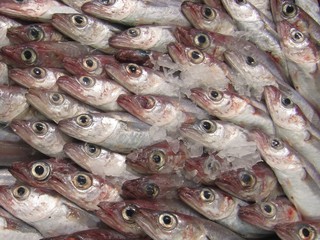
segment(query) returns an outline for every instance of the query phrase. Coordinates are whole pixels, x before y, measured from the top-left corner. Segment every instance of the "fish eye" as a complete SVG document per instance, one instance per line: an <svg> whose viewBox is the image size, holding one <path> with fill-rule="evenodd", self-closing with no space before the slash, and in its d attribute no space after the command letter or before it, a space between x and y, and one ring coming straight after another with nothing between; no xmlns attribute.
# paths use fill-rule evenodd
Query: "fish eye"
<svg viewBox="0 0 320 240"><path fill-rule="evenodd" d="M131 37L136 37L140 35L141 33L140 29L136 28L131 28L127 30L127 34Z"/></svg>
<svg viewBox="0 0 320 240"><path fill-rule="evenodd" d="M245 171L244 171L240 173L240 177L239 175L241 185L246 188L251 188L255 185L256 181L256 177L255 179L254 175L249 172Z"/></svg>
<svg viewBox="0 0 320 240"><path fill-rule="evenodd" d="M239 5L243 5L247 3L247 1L245 0L236 0L235 2Z"/></svg>
<svg viewBox="0 0 320 240"><path fill-rule="evenodd" d="M145 190L146 195L150 198L156 198L158 196L159 192L160 191L158 186L156 184L150 183L151 184L147 184Z"/></svg>
<svg viewBox="0 0 320 240"><path fill-rule="evenodd" d="M212 190L207 188L206 188L202 189L202 190L200 194L200 198L204 201L207 202L211 202L215 200L215 196Z"/></svg>
<svg viewBox="0 0 320 240"><path fill-rule="evenodd" d="M297 13L297 9L296 5L288 3L284 3L282 6L282 10L281 11L283 16L290 18L295 17Z"/></svg>
<svg viewBox="0 0 320 240"><path fill-rule="evenodd" d="M34 124L33 122L32 129L37 135L43 135L47 133L48 129L47 125L45 123L39 122L35 122Z"/></svg>
<svg viewBox="0 0 320 240"><path fill-rule="evenodd" d="M291 39L296 43L302 43L305 39L305 35L301 32L295 29L292 29L290 32Z"/></svg>
<svg viewBox="0 0 320 240"><path fill-rule="evenodd" d="M34 41L38 41L42 40L44 36L44 32L43 31L39 26L33 25L34 26L30 26L30 28L28 30L27 35L29 39L29 40Z"/></svg>
<svg viewBox="0 0 320 240"><path fill-rule="evenodd" d="M209 47L210 43L210 41L208 35L201 33L199 34L197 34L194 38L194 44L201 49L205 49L205 48Z"/></svg>
<svg viewBox="0 0 320 240"><path fill-rule="evenodd" d="M101 4L109 6L109 5L113 5L116 1L117 0L99 0L99 1Z"/></svg>
<svg viewBox="0 0 320 240"><path fill-rule="evenodd" d="M35 63L36 59L37 61L37 56L35 51L33 49L27 48L22 51L21 56L22 61L23 61L27 64L31 64Z"/></svg>
<svg viewBox="0 0 320 240"><path fill-rule="evenodd" d="M284 147L283 142L279 139L275 138L273 139L272 139L270 144L272 148L277 149L275 150L279 150L283 148Z"/></svg>
<svg viewBox="0 0 320 240"><path fill-rule="evenodd" d="M87 25L87 17L83 15L73 15L71 18L72 23L77 27L83 27Z"/></svg>
<svg viewBox="0 0 320 240"><path fill-rule="evenodd" d="M142 72L142 71L141 67L136 64L130 63L126 66L126 70L131 76L136 77L137 77L141 76Z"/></svg>
<svg viewBox="0 0 320 240"><path fill-rule="evenodd" d="M35 67L31 69L31 75L35 78L40 79L45 77L46 75L46 70L42 68L38 67Z"/></svg>
<svg viewBox="0 0 320 240"><path fill-rule="evenodd" d="M29 196L30 192L29 188L28 188L25 186L17 186L19 187L15 187L12 192L13 196L18 200L23 200L27 198Z"/></svg>
<svg viewBox="0 0 320 240"><path fill-rule="evenodd" d="M164 166L166 161L166 157L163 151L156 150L151 153L149 157L149 165L153 170L155 167L155 170L160 171L163 167Z"/></svg>
<svg viewBox="0 0 320 240"><path fill-rule="evenodd" d="M91 187L92 185L92 181L91 177L84 173L80 173L80 174L75 175L72 180L73 185L78 189L81 190L85 190Z"/></svg>
<svg viewBox="0 0 320 240"><path fill-rule="evenodd" d="M172 214L168 213L162 213L164 214L160 214L158 218L158 221L162 228L164 228L166 230L170 230L174 229L177 225L177 221L176 217Z"/></svg>
<svg viewBox="0 0 320 240"><path fill-rule="evenodd" d="M215 123L208 120L204 120L200 122L200 126L202 130L203 129L206 133L212 133L216 131L217 127Z"/></svg>
<svg viewBox="0 0 320 240"><path fill-rule="evenodd" d="M214 101L220 101L223 97L223 93L219 91L214 89L215 90L211 90L210 93L209 97Z"/></svg>
<svg viewBox="0 0 320 240"><path fill-rule="evenodd" d="M281 97L281 102L282 106L284 106L286 108L293 108L294 106L294 104L290 98L286 97Z"/></svg>
<svg viewBox="0 0 320 240"><path fill-rule="evenodd" d="M276 208L274 204L270 203L261 203L260 207L261 207L262 212L265 217L271 218L275 216L276 214Z"/></svg>
<svg viewBox="0 0 320 240"><path fill-rule="evenodd" d="M85 58L83 61L83 65L86 70L90 72L91 71L93 71L97 69L98 68L98 64L96 60L92 58Z"/></svg>
<svg viewBox="0 0 320 240"><path fill-rule="evenodd" d="M140 103L141 107L143 107L145 109L151 109L155 106L156 102L153 97L149 96L143 96L142 98L141 96Z"/></svg>
<svg viewBox="0 0 320 240"><path fill-rule="evenodd" d="M37 180L42 181L46 179L48 179L47 178L51 172L50 166L47 163L43 162L37 162L33 164L31 168L31 175Z"/></svg>
<svg viewBox="0 0 320 240"><path fill-rule="evenodd" d="M215 10L214 10L211 8L207 6L203 6L205 7L202 7L201 12L202 15L205 19L210 20L214 20L216 18L216 14Z"/></svg>
<svg viewBox="0 0 320 240"><path fill-rule="evenodd" d="M136 209L134 205L130 205L126 206L126 207L122 209L122 217L125 221L129 223L133 223L134 222L133 217L133 216L136 212Z"/></svg>
<svg viewBox="0 0 320 240"><path fill-rule="evenodd" d="M87 76L83 76L79 78L79 83L85 87L91 87L95 85L95 79L91 77Z"/></svg>
<svg viewBox="0 0 320 240"><path fill-rule="evenodd" d="M303 240L310 240L315 239L316 232L314 228L308 225L304 226L303 226L300 228L298 233L300 238Z"/></svg>
<svg viewBox="0 0 320 240"><path fill-rule="evenodd" d="M83 114L79 115L76 119L76 123L82 127L89 127L92 123L93 120L91 115L87 114Z"/></svg>
<svg viewBox="0 0 320 240"><path fill-rule="evenodd" d="M197 50L189 50L187 54L192 63L197 64L198 64L202 62L203 62L204 58L204 54L201 51Z"/></svg>
<svg viewBox="0 0 320 240"><path fill-rule="evenodd" d="M92 157L96 157L100 155L101 151L101 148L99 146L89 143L85 143L85 144L84 148L86 153L90 156Z"/></svg>
<svg viewBox="0 0 320 240"><path fill-rule="evenodd" d="M52 103L56 105L60 105L64 102L64 98L62 94L58 93L51 93L50 96L50 98L49 98L51 102Z"/></svg>
<svg viewBox="0 0 320 240"><path fill-rule="evenodd" d="M15 0L15 2L20 3L24 3L26 1L24 0Z"/></svg>
<svg viewBox="0 0 320 240"><path fill-rule="evenodd" d="M257 63L253 57L249 56L247 56L246 59L246 63L250 66L256 66L257 64Z"/></svg>

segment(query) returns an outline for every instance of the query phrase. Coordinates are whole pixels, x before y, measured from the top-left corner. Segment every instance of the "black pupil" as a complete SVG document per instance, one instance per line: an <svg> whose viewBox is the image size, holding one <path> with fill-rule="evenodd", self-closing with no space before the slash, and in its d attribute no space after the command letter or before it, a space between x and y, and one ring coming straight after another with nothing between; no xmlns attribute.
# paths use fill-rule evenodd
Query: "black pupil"
<svg viewBox="0 0 320 240"><path fill-rule="evenodd" d="M82 80L85 85L89 85L91 81L90 78L86 77L83 77Z"/></svg>
<svg viewBox="0 0 320 240"><path fill-rule="evenodd" d="M292 5L287 5L285 9L285 13L290 14L294 13L295 9L296 8Z"/></svg>
<svg viewBox="0 0 320 240"><path fill-rule="evenodd" d="M209 8L205 8L204 12L205 16L209 17L212 16L212 10Z"/></svg>
<svg viewBox="0 0 320 240"><path fill-rule="evenodd" d="M264 208L265 212L270 213L272 212L272 207L269 205L265 205Z"/></svg>
<svg viewBox="0 0 320 240"><path fill-rule="evenodd" d="M81 185L85 185L87 182L86 177L82 175L79 175L77 178L77 182Z"/></svg>
<svg viewBox="0 0 320 240"><path fill-rule="evenodd" d="M253 58L250 56L247 57L247 62L249 65L253 65L255 62L254 58Z"/></svg>
<svg viewBox="0 0 320 240"><path fill-rule="evenodd" d="M81 24L85 21L84 20L82 16L77 16L74 18L76 23Z"/></svg>
<svg viewBox="0 0 320 240"><path fill-rule="evenodd" d="M202 44L206 42L206 37L204 35L200 35L199 37L198 35L198 41L201 45Z"/></svg>
<svg viewBox="0 0 320 240"><path fill-rule="evenodd" d="M163 222L167 225L171 224L171 217L166 215L166 216L163 217Z"/></svg>
<svg viewBox="0 0 320 240"><path fill-rule="evenodd" d="M284 98L282 101L283 105L286 106L290 105L291 104L291 100L288 98Z"/></svg>
<svg viewBox="0 0 320 240"><path fill-rule="evenodd" d="M39 123L38 122L35 126L38 132L39 130L39 132L43 131L44 127L43 124Z"/></svg>
<svg viewBox="0 0 320 240"><path fill-rule="evenodd" d="M137 70L136 66L132 65L129 65L129 68L130 72L135 73Z"/></svg>
<svg viewBox="0 0 320 240"><path fill-rule="evenodd" d="M94 63L93 62L93 61L89 59L90 60L86 60L86 63L88 67L92 67Z"/></svg>
<svg viewBox="0 0 320 240"><path fill-rule="evenodd" d="M138 36L138 32L134 29L130 29L128 30L130 35L134 37Z"/></svg>
<svg viewBox="0 0 320 240"><path fill-rule="evenodd" d="M155 186L152 184L148 184L146 188L146 194L149 196L153 196L155 193Z"/></svg>
<svg viewBox="0 0 320 240"><path fill-rule="evenodd" d="M302 35L300 32L297 32L294 34L294 38L297 40L299 40L304 37Z"/></svg>
<svg viewBox="0 0 320 240"><path fill-rule="evenodd" d="M39 165L40 166L36 166L35 171L36 174L40 176L45 172L43 171L45 171L43 166Z"/></svg>
<svg viewBox="0 0 320 240"><path fill-rule="evenodd" d="M244 0L236 0L236 2L242 4L240 3L244 3Z"/></svg>
<svg viewBox="0 0 320 240"><path fill-rule="evenodd" d="M26 51L25 50L23 54L26 59L30 59L32 56L32 55L31 51L27 50Z"/></svg>
<svg viewBox="0 0 320 240"><path fill-rule="evenodd" d="M84 124L88 122L88 118L85 116L81 116L80 118L80 122Z"/></svg>
<svg viewBox="0 0 320 240"><path fill-rule="evenodd" d="M95 153L96 151L96 146L90 144L89 146L88 144L88 149L90 153Z"/></svg>
<svg viewBox="0 0 320 240"><path fill-rule="evenodd" d="M128 217L132 217L134 215L135 211L133 208L128 208L128 210L127 208L125 212Z"/></svg>
<svg viewBox="0 0 320 240"><path fill-rule="evenodd" d="M17 191L17 192L19 196L23 196L25 193L25 188L23 187L19 187Z"/></svg>
<svg viewBox="0 0 320 240"><path fill-rule="evenodd" d="M305 237L309 237L310 236L310 232L307 228L303 228L302 231L303 236Z"/></svg>
<svg viewBox="0 0 320 240"><path fill-rule="evenodd" d="M203 195L205 199L210 199L211 195L210 191L207 191L207 190L203 192Z"/></svg>
<svg viewBox="0 0 320 240"><path fill-rule="evenodd" d="M213 98L217 98L219 95L220 94L216 91L211 91L211 97Z"/></svg>
<svg viewBox="0 0 320 240"><path fill-rule="evenodd" d="M60 95L58 94L53 94L52 96L52 100L56 102L60 100Z"/></svg>
<svg viewBox="0 0 320 240"><path fill-rule="evenodd" d="M271 144L273 148L274 147L278 147L280 144L279 140L275 139L273 139Z"/></svg>
<svg viewBox="0 0 320 240"><path fill-rule="evenodd" d="M33 71L34 74L37 75L41 75L41 70L38 68L34 68Z"/></svg>
<svg viewBox="0 0 320 240"><path fill-rule="evenodd" d="M157 153L155 156L154 154L152 158L154 162L158 164L159 163L161 162L161 158Z"/></svg>
<svg viewBox="0 0 320 240"><path fill-rule="evenodd" d="M200 53L196 51L192 51L191 55L193 59L199 59L200 57Z"/></svg>
<svg viewBox="0 0 320 240"><path fill-rule="evenodd" d="M30 30L30 34L35 38L38 38L39 36L39 30L34 27L33 26Z"/></svg>
<svg viewBox="0 0 320 240"><path fill-rule="evenodd" d="M212 125L208 122L203 122L202 124L203 128L207 129L205 130L210 130L211 126Z"/></svg>
<svg viewBox="0 0 320 240"><path fill-rule="evenodd" d="M241 181L247 184L249 184L251 181L251 176L248 174L243 174L241 177Z"/></svg>

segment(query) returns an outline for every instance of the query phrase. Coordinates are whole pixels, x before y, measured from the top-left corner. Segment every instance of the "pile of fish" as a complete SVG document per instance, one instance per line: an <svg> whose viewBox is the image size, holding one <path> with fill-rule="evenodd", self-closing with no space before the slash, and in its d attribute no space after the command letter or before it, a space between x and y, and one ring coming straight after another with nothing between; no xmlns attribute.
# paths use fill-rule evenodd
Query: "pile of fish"
<svg viewBox="0 0 320 240"><path fill-rule="evenodd" d="M0 7L0 228L0 239L78 239L87 240L91 239L220 240L256 239L311 240L320 239L320 11L318 0L205 0L201 1L165 0L0 0Z"/></svg>

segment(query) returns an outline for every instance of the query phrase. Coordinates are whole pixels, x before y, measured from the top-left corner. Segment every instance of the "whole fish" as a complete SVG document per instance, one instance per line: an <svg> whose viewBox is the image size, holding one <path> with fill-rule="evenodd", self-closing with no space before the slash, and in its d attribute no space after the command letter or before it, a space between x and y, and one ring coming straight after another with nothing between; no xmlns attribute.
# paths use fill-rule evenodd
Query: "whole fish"
<svg viewBox="0 0 320 240"><path fill-rule="evenodd" d="M75 162L82 167L91 173L99 175L103 177L108 176L112 176L121 177L129 179L137 178L138 176L129 169L127 169L126 158L125 156L93 144L89 143L66 143L63 148L64 152Z"/></svg>
<svg viewBox="0 0 320 240"><path fill-rule="evenodd" d="M93 50L89 47L73 41L69 41L67 42L32 42L11 46L6 46L1 48L1 53L6 63L11 64L11 66L20 67L24 68L34 66L42 67L63 68L63 59L68 56L69 57L74 57L74 58L90 54Z"/></svg>
<svg viewBox="0 0 320 240"><path fill-rule="evenodd" d="M186 18L185 18L180 10L181 1L170 1L170 2L161 0L159 1L147 0L149 1L129 0L115 0L111 2L102 2L98 0L94 0L84 4L81 9L84 12L90 15L96 16L96 17L114 22L120 23L125 25L129 25L133 26L145 24L170 25L172 22L176 25L183 26L190 26L190 24Z"/></svg>
<svg viewBox="0 0 320 240"><path fill-rule="evenodd" d="M4 0L0 2L0 13L14 18L17 18L28 21L37 21L46 22L51 20L53 14L58 12L65 13L77 13L77 11L72 8L65 5L55 0L48 0L26 1Z"/></svg>
<svg viewBox="0 0 320 240"><path fill-rule="evenodd" d="M73 97L85 103L103 111L120 111L124 110L117 104L117 98L122 94L131 94L125 88L110 79L103 77L98 77L83 75L81 76L72 76L74 77L67 76L63 76L59 77L57 83L60 88L61 89Z"/></svg>
<svg viewBox="0 0 320 240"><path fill-rule="evenodd" d="M249 223L255 226L268 230L273 230L276 225L278 224L296 222L302 220L300 214L293 205L286 197L280 197L266 202L256 203L251 205L245 206L241 206L238 214L240 219Z"/></svg>
<svg viewBox="0 0 320 240"><path fill-rule="evenodd" d="M7 36L12 44L20 44L29 42L48 41L67 41L67 38L53 27L51 24L47 23L43 23L41 24L35 24L27 25L12 27L8 29Z"/></svg>
<svg viewBox="0 0 320 240"><path fill-rule="evenodd" d="M185 161L189 156L189 152L181 141L168 141L166 140L134 151L130 153L126 156L126 164L131 168L137 172L144 174L165 174L172 173L180 171L184 168Z"/></svg>
<svg viewBox="0 0 320 240"><path fill-rule="evenodd" d="M170 42L174 42L175 38L173 34L174 27L170 26L145 25L144 25L128 29L110 38L109 42L112 47L119 48L128 48L135 49L150 50L162 52L167 52L167 46Z"/></svg>
<svg viewBox="0 0 320 240"><path fill-rule="evenodd" d="M122 28L100 20L99 19L82 14L69 14L57 13L52 16L52 25L60 31L69 37L85 45L89 45L102 51L108 53L114 53L116 50L109 46L109 39L117 33L121 32Z"/></svg>
<svg viewBox="0 0 320 240"><path fill-rule="evenodd" d="M9 38L7 34L8 34L8 29L12 28L13 27L18 27L22 24L10 18L0 15L0 30L1 28L0 33L0 47L6 46L11 44L9 43L12 43L10 38Z"/></svg>
<svg viewBox="0 0 320 240"><path fill-rule="evenodd" d="M96 216L92 215L66 200L59 195L47 190L41 190L40 188L36 188L23 184L18 184L11 186L1 186L0 189L1 194L0 198L1 206L15 216L34 227L45 237L51 237L62 234L68 234L77 231L98 227L99 220Z"/></svg>
<svg viewBox="0 0 320 240"><path fill-rule="evenodd" d="M52 68L32 67L30 68L23 68L25 69L18 68L14 68L9 70L9 78L23 86L27 88L37 88L52 89L56 89L57 91L57 86L56 82L60 76L64 76L67 74L64 69Z"/></svg>
<svg viewBox="0 0 320 240"><path fill-rule="evenodd" d="M187 240L195 239L199 240L216 239L235 240L239 240L244 239L226 228L218 224L208 220L203 220L199 218L181 214L165 211L158 211L147 209L142 208L138 208L134 214L133 218L138 224L152 239L159 240L167 240L174 239L178 240L182 239Z"/></svg>
<svg viewBox="0 0 320 240"><path fill-rule="evenodd" d="M79 101L73 98L66 94L61 93L56 91L41 89L30 89L26 95L28 102L42 113L47 117L57 123L62 120L68 118L75 116L79 114L93 112L100 112L93 107L86 105Z"/></svg>
<svg viewBox="0 0 320 240"><path fill-rule="evenodd" d="M26 142L34 148L46 155L52 157L62 158L66 156L63 150L63 146L68 142L72 141L71 138L66 135L59 130L56 124L46 121L33 121L13 120L10 124L10 126L16 134L17 134Z"/></svg>
<svg viewBox="0 0 320 240"><path fill-rule="evenodd" d="M281 239L286 240L295 240L312 239L319 240L320 224L318 221L314 222L310 221L296 221L298 222L280 224L276 225L275 229L274 229L277 234Z"/></svg>
<svg viewBox="0 0 320 240"><path fill-rule="evenodd" d="M153 129L151 126L144 123L127 113L121 112L108 112L110 113L82 114L72 118L61 120L58 125L62 131L71 136L80 140L96 144L107 148L113 151L121 153L127 153L137 148L147 146L151 143L154 143L163 140L167 136L163 129Z"/></svg>
<svg viewBox="0 0 320 240"><path fill-rule="evenodd" d="M42 235L35 229L31 227L22 221L16 218L6 211L4 209L0 208L0 235L1 239L9 239L16 240L21 239L38 240L42 238Z"/></svg>

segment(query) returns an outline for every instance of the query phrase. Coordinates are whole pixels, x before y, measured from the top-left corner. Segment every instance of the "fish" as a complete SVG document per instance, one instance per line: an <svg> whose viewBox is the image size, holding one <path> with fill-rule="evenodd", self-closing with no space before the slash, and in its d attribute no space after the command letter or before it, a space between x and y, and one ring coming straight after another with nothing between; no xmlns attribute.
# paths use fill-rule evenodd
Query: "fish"
<svg viewBox="0 0 320 240"><path fill-rule="evenodd" d="M15 183L17 180L9 171L7 168L3 168L1 169L0 170L0 185L11 185L15 184Z"/></svg>
<svg viewBox="0 0 320 240"><path fill-rule="evenodd" d="M34 66L42 67L63 68L63 59L68 56L69 57L78 57L90 54L94 50L89 47L73 41L69 41L65 42L32 42L11 46L12 45L1 47L1 53L6 63L16 67L23 68Z"/></svg>
<svg viewBox="0 0 320 240"><path fill-rule="evenodd" d="M164 130L151 128L151 126L142 122L129 114L124 112L108 112L110 113L85 114L81 114L75 117L62 120L58 124L60 130L68 135L80 140L93 143L119 153L128 153L137 148L147 146L151 143L154 143L163 140L166 136Z"/></svg>
<svg viewBox="0 0 320 240"><path fill-rule="evenodd" d="M20 26L13 27L9 28L7 32L7 36L12 44L20 44L29 42L48 41L67 41L67 38L53 27L52 24L47 23L44 23L40 24L32 24Z"/></svg>
<svg viewBox="0 0 320 240"><path fill-rule="evenodd" d="M71 142L72 140L70 137L62 133L58 128L56 124L50 122L42 121L33 121L13 120L10 124L10 126L16 134L18 134L23 140L34 148L46 155L50 157L62 158L66 156L63 150L63 146L68 142Z"/></svg>
<svg viewBox="0 0 320 240"><path fill-rule="evenodd" d="M319 236L319 222L305 221L296 221L298 222L280 224L276 225L275 230L275 231L280 238L284 240L301 240L306 238L315 239Z"/></svg>
<svg viewBox="0 0 320 240"><path fill-rule="evenodd" d="M7 34L8 34L8 30L14 27L18 27L22 25L22 24L17 21L10 18L6 17L2 15L0 15L0 24L1 28L0 35L0 47L6 46L11 44L12 43L10 39Z"/></svg>
<svg viewBox="0 0 320 240"><path fill-rule="evenodd" d="M51 237L62 234L68 234L77 231L85 230L99 226L99 219L95 216L81 209L74 204L66 200L59 195L49 191L36 188L23 184L16 184L12 186L1 186L0 189L1 194L0 198L1 206L13 215L20 218L20 219L34 227L45 237Z"/></svg>
<svg viewBox="0 0 320 240"><path fill-rule="evenodd" d="M26 88L39 88L57 90L57 86L56 82L60 76L64 76L68 73L63 69L55 68L32 67L31 67L29 68L23 68L25 69L18 68L14 68L9 70L8 75L10 79L16 82Z"/></svg>
<svg viewBox="0 0 320 240"><path fill-rule="evenodd" d="M92 0L62 0L62 2L71 7L80 13L82 12L81 8L83 4L87 3L85 2L89 2Z"/></svg>
<svg viewBox="0 0 320 240"><path fill-rule="evenodd" d="M2 14L14 18L16 18L28 21L34 21L47 22L51 19L53 14L57 12L74 13L78 12L72 8L65 5L56 0L50 1L50 0L28 1L3 0L0 4L0 14Z"/></svg>
<svg viewBox="0 0 320 240"><path fill-rule="evenodd" d="M190 24L184 16L180 10L181 1L170 1L170 3L167 1L140 1L117 0L110 2L102 2L98 0L94 0L84 4L81 8L84 13L106 20L119 23L126 25L132 26L148 24L167 25L173 24L181 26L190 26Z"/></svg>
<svg viewBox="0 0 320 240"><path fill-rule="evenodd" d="M105 21L102 21L96 18L81 14L56 13L52 17L51 24L57 29L64 34L82 44L91 46L102 51L110 54L115 52L116 50L109 46L109 39L117 33L121 32L123 28L122 27L113 25Z"/></svg>
<svg viewBox="0 0 320 240"><path fill-rule="evenodd" d="M239 218L255 226L268 230L273 230L276 225L278 224L296 222L302 220L300 213L296 210L293 204L286 198L277 198L266 202L256 203L251 205L245 206L241 206L238 214Z"/></svg>
<svg viewBox="0 0 320 240"><path fill-rule="evenodd" d="M4 62L0 62L0 84L3 85L9 85L8 69L7 63L6 65Z"/></svg>
<svg viewBox="0 0 320 240"><path fill-rule="evenodd" d="M117 98L122 94L130 94L130 92L121 85L112 80L108 78L102 77L97 77L85 75L80 76L61 76L57 81L59 88L73 97L84 103L92 106L102 111L124 111L117 103Z"/></svg>

